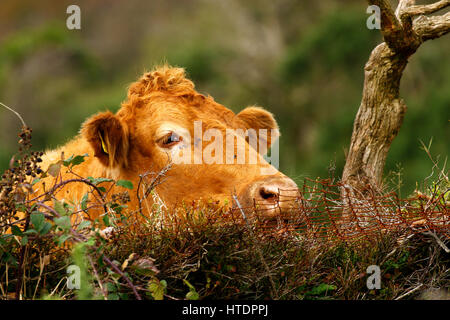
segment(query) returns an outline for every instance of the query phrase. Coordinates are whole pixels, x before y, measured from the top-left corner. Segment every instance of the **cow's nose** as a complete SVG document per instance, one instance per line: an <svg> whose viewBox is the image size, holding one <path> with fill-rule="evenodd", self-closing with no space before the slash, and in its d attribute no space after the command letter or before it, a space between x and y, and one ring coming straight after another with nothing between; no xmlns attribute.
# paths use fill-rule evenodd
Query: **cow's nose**
<svg viewBox="0 0 450 320"><path fill-rule="evenodd" d="M277 188L273 186L262 186L259 190L259 196L263 199L267 201L278 201L280 192L279 188Z"/></svg>
<svg viewBox="0 0 450 320"><path fill-rule="evenodd" d="M250 189L250 197L252 198L257 211L261 217L272 218L289 211L294 206L295 202L299 195L297 186L294 181L287 177L273 177L256 182Z"/></svg>

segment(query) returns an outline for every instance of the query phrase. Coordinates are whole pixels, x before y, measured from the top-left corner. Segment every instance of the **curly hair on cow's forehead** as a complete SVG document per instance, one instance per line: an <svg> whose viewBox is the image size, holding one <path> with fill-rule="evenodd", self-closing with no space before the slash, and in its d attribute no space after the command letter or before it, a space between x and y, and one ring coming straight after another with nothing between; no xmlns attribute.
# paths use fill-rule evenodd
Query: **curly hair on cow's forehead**
<svg viewBox="0 0 450 320"><path fill-rule="evenodd" d="M184 68L173 67L165 63L164 65L156 67L151 72L145 72L139 80L131 84L129 88L128 95L129 99L131 95L136 94L140 96L144 96L156 91L164 91L176 96L193 95L199 94L194 89L194 83L190 80L186 78L186 74Z"/></svg>
<svg viewBox="0 0 450 320"><path fill-rule="evenodd" d="M193 106L199 106L203 104L207 101L214 102L214 100L211 96L202 94L196 91L194 83L186 77L185 68L173 67L167 64L154 67L152 71L146 72L136 81L130 84L128 91L127 98L121 105L123 109L128 110L128 112L124 113L125 117L130 116L135 110L145 106L151 98L162 97L166 100L168 95L178 99L182 99L186 104Z"/></svg>

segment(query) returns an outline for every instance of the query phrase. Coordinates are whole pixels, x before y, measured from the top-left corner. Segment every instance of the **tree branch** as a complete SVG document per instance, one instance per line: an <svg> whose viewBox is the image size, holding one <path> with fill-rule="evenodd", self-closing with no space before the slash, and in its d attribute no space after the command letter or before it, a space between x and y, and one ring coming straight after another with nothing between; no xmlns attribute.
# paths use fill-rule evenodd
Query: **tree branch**
<svg viewBox="0 0 450 320"><path fill-rule="evenodd" d="M433 13L450 6L450 0L443 0L427 5L414 5L415 1L413 0L400 0L399 4L396 11L396 15L400 20L403 27L406 32L411 31L415 31L413 25L412 18L416 16L421 16ZM416 33L421 41L429 40L429 38L425 39L419 34ZM440 20L440 17L433 17L430 19L436 19ZM436 38L444 34L439 33ZM445 16L444 14L443 18L445 21ZM425 18L420 17L421 20Z"/></svg>
<svg viewBox="0 0 450 320"><path fill-rule="evenodd" d="M406 49L411 54L419 47L421 42L428 40L437 38L442 36L449 32L450 26L450 20L449 13L439 16L426 17L425 15L431 14L450 6L450 0L443 0L427 5L415 5L415 0L400 0L395 12L395 14L388 0L368 0L369 4L379 6L381 15L381 30L384 40L389 47L395 51L402 51ZM412 18L420 15L413 23Z"/></svg>
<svg viewBox="0 0 450 320"><path fill-rule="evenodd" d="M450 12L449 12L441 16L433 16L429 17L425 16L421 16L414 21L413 29L416 34L421 37L422 41L430 40L433 39L438 38L450 32Z"/></svg>
<svg viewBox="0 0 450 320"><path fill-rule="evenodd" d="M400 18L401 13L405 11L406 9L407 8L412 6L415 5L415 0L399 0L399 3L395 12L396 17Z"/></svg>
<svg viewBox="0 0 450 320"><path fill-rule="evenodd" d="M403 28L400 22L395 15L390 3L388 0L368 0L369 4L378 6L380 8L381 20L381 31L385 41L389 47L394 48L398 47L397 40L405 37L398 34L403 34Z"/></svg>
<svg viewBox="0 0 450 320"><path fill-rule="evenodd" d="M397 15L401 18L404 14L411 17L419 15L424 15L433 13L450 6L450 0L442 0L440 1L432 4L426 5L417 5L407 6L399 10L399 15Z"/></svg>

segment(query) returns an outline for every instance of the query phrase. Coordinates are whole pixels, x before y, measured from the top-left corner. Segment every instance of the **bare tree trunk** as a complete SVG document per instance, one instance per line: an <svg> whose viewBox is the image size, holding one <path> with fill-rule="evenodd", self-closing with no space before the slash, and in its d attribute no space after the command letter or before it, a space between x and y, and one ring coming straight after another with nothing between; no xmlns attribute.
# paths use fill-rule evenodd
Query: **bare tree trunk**
<svg viewBox="0 0 450 320"><path fill-rule="evenodd" d="M420 46L424 41L440 37L444 35L450 31L450 12L440 16L425 16L450 6L450 0L444 0L428 5L415 5L415 0L400 0L395 13L392 9L388 0L368 0L369 4L379 6L381 13L381 31L385 40L373 50L365 68L365 78L362 99L354 124L349 151L343 173L342 181L348 189L357 190L360 195L364 195L368 188L382 188L383 171L388 151L393 140L397 135L402 123L407 108L404 102L399 98L399 89L401 77L410 57Z"/></svg>

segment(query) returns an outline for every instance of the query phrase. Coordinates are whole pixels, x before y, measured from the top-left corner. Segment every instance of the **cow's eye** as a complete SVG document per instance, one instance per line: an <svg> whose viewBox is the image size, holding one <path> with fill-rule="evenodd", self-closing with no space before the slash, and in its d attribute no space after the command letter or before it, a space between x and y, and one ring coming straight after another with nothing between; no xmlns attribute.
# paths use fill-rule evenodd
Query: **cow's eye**
<svg viewBox="0 0 450 320"><path fill-rule="evenodd" d="M173 132L170 132L170 133L164 136L160 141L161 146L165 148L171 147L172 146L178 143L182 140L182 137L177 134Z"/></svg>

